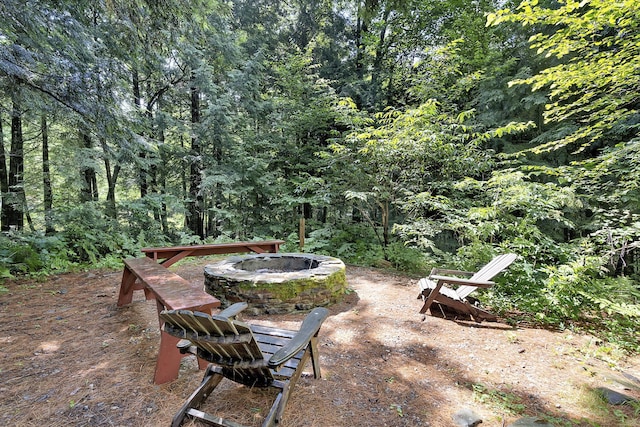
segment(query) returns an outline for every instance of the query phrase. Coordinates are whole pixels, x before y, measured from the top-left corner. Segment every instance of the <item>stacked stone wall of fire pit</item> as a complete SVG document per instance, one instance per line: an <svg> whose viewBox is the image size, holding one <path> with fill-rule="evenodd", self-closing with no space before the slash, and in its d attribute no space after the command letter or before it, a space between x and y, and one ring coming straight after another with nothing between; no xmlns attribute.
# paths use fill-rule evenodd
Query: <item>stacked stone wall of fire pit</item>
<svg viewBox="0 0 640 427"><path fill-rule="evenodd" d="M228 257L226 260L205 266L205 291L219 299L224 307L239 301L247 302L249 306L245 312L252 314L276 314L310 310L315 307L328 305L340 301L347 291L345 265L340 259L321 255L293 253L270 253Z"/></svg>

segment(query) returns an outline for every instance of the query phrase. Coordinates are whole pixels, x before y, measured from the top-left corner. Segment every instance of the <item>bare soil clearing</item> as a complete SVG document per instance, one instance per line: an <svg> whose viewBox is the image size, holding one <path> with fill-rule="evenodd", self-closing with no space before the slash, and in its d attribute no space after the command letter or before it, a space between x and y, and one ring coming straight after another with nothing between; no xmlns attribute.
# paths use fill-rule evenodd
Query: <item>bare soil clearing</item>
<svg viewBox="0 0 640 427"><path fill-rule="evenodd" d="M590 336L528 328L515 328L502 323L457 322L418 314L420 303L415 279L374 269L347 267L348 284L353 291L342 303L328 308L331 312L320 333L322 380L306 375L298 383L286 411L282 426L453 426L452 415L462 408L469 408L483 418L482 426L503 426L520 417L545 415L558 425L640 425L640 417L630 406L610 407L594 397L594 388L607 387L640 399L638 387L623 388L623 372L640 378L640 356L613 359L607 348ZM95 271L60 275L44 279L8 281L2 285L9 291L0 294L0 426L167 426L172 416L203 377L194 359L184 359L179 379L161 386L151 384L160 340L155 304L144 300L140 291L128 307L116 308L121 271ZM237 421L257 425L267 409L267 392L236 387L228 382L222 399L210 399L205 410L217 409L238 415ZM296 329L304 314L286 315L243 316L249 322ZM202 282L205 258L174 265L171 270L192 282Z"/></svg>

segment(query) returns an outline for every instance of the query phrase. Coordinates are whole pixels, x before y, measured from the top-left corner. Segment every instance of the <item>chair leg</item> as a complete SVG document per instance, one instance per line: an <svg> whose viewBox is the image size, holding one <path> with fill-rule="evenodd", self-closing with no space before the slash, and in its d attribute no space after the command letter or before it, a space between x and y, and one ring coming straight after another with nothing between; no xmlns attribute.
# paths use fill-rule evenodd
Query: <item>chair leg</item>
<svg viewBox="0 0 640 427"><path fill-rule="evenodd" d="M213 365L209 365L205 373L203 380L200 385L190 396L174 417L172 421L172 427L179 427L182 423L190 408L197 408L201 405L220 382L224 378L222 374L219 373Z"/></svg>
<svg viewBox="0 0 640 427"><path fill-rule="evenodd" d="M285 402L283 402L284 397L283 395L285 390L281 390L276 397L269 412L263 422L262 427L272 427L280 420L284 407Z"/></svg>
<svg viewBox="0 0 640 427"><path fill-rule="evenodd" d="M441 280L438 280L437 284L436 285L426 297L425 295L425 301L423 307L418 311L422 314L426 313L426 312L439 294L441 288L442 288L443 284Z"/></svg>
<svg viewBox="0 0 640 427"><path fill-rule="evenodd" d="M281 421L293 387L295 386L295 379L278 384L274 382L273 386L279 388L280 390L274 401L270 410L261 427L272 427Z"/></svg>
<svg viewBox="0 0 640 427"><path fill-rule="evenodd" d="M312 337L309 343L308 351L310 352L313 371L314 373L314 378L318 379L321 378L321 371L320 367L318 350L317 345L317 335Z"/></svg>
<svg viewBox="0 0 640 427"><path fill-rule="evenodd" d="M429 309L430 312L432 316L436 317L440 317L444 319L448 319L447 313L445 311L442 304L436 303L434 303L436 302L432 303Z"/></svg>
<svg viewBox="0 0 640 427"><path fill-rule="evenodd" d="M145 288L143 284L137 281L137 277L131 272L127 266L125 266L123 272L119 293L117 304L118 307L131 303L133 298L133 291L143 289Z"/></svg>

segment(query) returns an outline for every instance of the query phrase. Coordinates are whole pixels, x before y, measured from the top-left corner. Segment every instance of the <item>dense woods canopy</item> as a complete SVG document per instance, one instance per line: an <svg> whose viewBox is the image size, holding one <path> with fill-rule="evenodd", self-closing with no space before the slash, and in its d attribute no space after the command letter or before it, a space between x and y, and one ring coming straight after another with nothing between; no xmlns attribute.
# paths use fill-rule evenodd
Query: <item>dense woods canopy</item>
<svg viewBox="0 0 640 427"><path fill-rule="evenodd" d="M608 332L625 335L640 314L636 250L640 237L639 205L640 5L635 1L373 0L357 1L295 0L30 1L4 0L0 4L0 170L1 216L0 275L65 269L74 264L119 259L147 245L258 238L283 238L297 251L300 218L306 221L305 251L331 254L352 262L390 265L420 273L434 264L473 268L501 252L517 252L521 258L486 300L506 312L520 309L542 322L558 324L606 312L611 320Z"/></svg>

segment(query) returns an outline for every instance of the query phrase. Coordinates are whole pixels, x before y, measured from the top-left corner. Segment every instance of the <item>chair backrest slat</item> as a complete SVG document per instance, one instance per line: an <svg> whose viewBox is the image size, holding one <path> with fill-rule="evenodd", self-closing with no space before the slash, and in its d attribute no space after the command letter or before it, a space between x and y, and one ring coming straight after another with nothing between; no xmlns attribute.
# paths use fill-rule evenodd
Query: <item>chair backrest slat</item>
<svg viewBox="0 0 640 427"><path fill-rule="evenodd" d="M250 328L246 323L220 316L213 316L203 313L184 310L170 310L161 312L161 317L165 323L165 331L175 336L187 339L201 351L208 355L205 359L221 365L230 376L245 384L258 383L267 383L274 378L266 365L263 354Z"/></svg>
<svg viewBox="0 0 640 427"><path fill-rule="evenodd" d="M517 255L512 253L498 255L473 275L469 280L489 281L513 263L517 257ZM465 298L470 294L477 289L477 287L471 286L461 286L456 289L456 293L461 299Z"/></svg>

